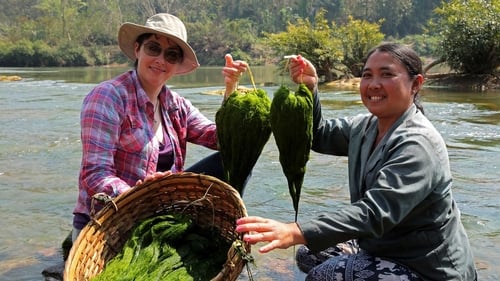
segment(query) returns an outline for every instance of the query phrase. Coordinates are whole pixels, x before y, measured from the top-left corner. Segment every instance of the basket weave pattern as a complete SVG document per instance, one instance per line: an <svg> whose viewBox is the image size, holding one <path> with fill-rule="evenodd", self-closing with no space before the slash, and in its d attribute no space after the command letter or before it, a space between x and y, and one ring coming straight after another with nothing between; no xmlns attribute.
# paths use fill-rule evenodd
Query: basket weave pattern
<svg viewBox="0 0 500 281"><path fill-rule="evenodd" d="M245 206L238 192L231 186L213 177L194 173L178 173L137 186L108 203L82 230L71 250L65 265L64 276L64 281L72 281L89 280L100 273L107 262L119 253L130 236L131 232L138 222L150 217L167 213L182 213L189 216L194 222L203 227L215 227L227 241L232 242L242 237L235 230L235 222L239 218L247 215ZM220 272L212 281L233 281L237 279L246 263L232 246L228 252L228 258ZM250 253L250 244L245 244L246 251Z"/></svg>

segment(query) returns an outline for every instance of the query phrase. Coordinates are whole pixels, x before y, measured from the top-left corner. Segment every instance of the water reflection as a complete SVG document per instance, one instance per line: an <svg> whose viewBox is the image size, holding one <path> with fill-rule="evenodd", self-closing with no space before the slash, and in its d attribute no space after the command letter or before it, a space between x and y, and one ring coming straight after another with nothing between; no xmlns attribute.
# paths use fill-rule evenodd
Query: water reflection
<svg viewBox="0 0 500 281"><path fill-rule="evenodd" d="M17 75L29 80L47 80L62 79L55 82L80 83L89 83L93 84L110 79L124 72L131 70L132 66L117 66L115 67L67 67L63 68L59 67L29 68L0 68L1 75ZM176 76L172 77L167 83L173 88L192 88L212 86L224 86L224 81L221 73L222 67L201 67L194 72L186 75ZM251 67L251 72L254 77L257 86L266 86L275 85L277 81L282 81L285 79L279 76L274 66L260 66L258 67ZM249 72L241 78L241 84L251 85L251 81Z"/></svg>

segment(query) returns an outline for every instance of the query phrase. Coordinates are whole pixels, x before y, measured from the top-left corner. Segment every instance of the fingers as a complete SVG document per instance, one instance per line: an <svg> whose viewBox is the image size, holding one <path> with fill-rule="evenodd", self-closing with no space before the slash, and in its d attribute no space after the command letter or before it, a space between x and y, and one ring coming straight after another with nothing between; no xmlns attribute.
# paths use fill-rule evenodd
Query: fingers
<svg viewBox="0 0 500 281"><path fill-rule="evenodd" d="M226 88L224 96L224 100L226 100L228 96L236 90L238 82L242 75L242 73L246 71L248 67L248 65L246 62L239 60L234 61L230 54L225 54L225 65L223 68L222 73L224 77L224 81L226 86Z"/></svg>
<svg viewBox="0 0 500 281"><path fill-rule="evenodd" d="M244 217L237 220L236 225L236 232L244 233L243 240L251 244L255 244L261 242L270 242L258 250L263 253L279 248L280 249L285 249L293 245L300 244L305 244L305 239L297 223L283 223L270 219L254 216L249 217Z"/></svg>
<svg viewBox="0 0 500 281"><path fill-rule="evenodd" d="M236 225L237 223L236 231L241 232L246 232L255 231L259 232L263 231L267 231L270 229L269 220L256 216L247 216L249 217L244 217L237 220Z"/></svg>
<svg viewBox="0 0 500 281"><path fill-rule="evenodd" d="M296 56L291 58L290 57L290 61L289 68L291 77L293 81L297 83L301 83L303 81L300 81L304 75L308 70L308 64L306 59L299 55Z"/></svg>
<svg viewBox="0 0 500 281"><path fill-rule="evenodd" d="M225 57L225 66L230 67L233 65L233 59L231 54L226 54Z"/></svg>
<svg viewBox="0 0 500 281"><path fill-rule="evenodd" d="M234 61L231 55L232 54L226 54L225 57L225 66L223 69L223 73L226 73L230 75L227 76L232 76L231 74L235 74L238 76L242 75L240 74L246 71L248 67L248 65L245 61L239 60Z"/></svg>
<svg viewBox="0 0 500 281"><path fill-rule="evenodd" d="M171 175L174 173L170 170L163 172L163 176Z"/></svg>
<svg viewBox="0 0 500 281"><path fill-rule="evenodd" d="M155 179L153 175L147 175L144 179L144 183L152 181Z"/></svg>
<svg viewBox="0 0 500 281"><path fill-rule="evenodd" d="M260 217L250 216L252 217L244 217L237 220L236 225L237 223L236 230L238 232L246 233L243 238L246 242L253 244L260 242L272 241L275 240L276 233L273 232L276 226L276 222L272 220L265 219Z"/></svg>
<svg viewBox="0 0 500 281"><path fill-rule="evenodd" d="M172 171L168 170L170 171L160 172L156 172L152 174L146 176L142 182L142 180L138 180L136 183L136 185L142 184L144 181L144 183L156 180L161 178L165 176L167 176L173 174Z"/></svg>
<svg viewBox="0 0 500 281"><path fill-rule="evenodd" d="M254 244L262 242L270 242L260 248L258 252L265 253L273 250L277 248L286 248L283 243L280 228L280 223L276 221L253 216L254 217L245 217L237 220L237 224L236 231L240 232L244 232L243 240L251 244Z"/></svg>
<svg viewBox="0 0 500 281"><path fill-rule="evenodd" d="M241 71L233 67L224 67L222 72L225 79L226 86L228 84L233 84L237 83L241 76L243 71Z"/></svg>
<svg viewBox="0 0 500 281"><path fill-rule="evenodd" d="M169 171L160 172L156 172L151 175L152 180L156 180L161 178L172 174L172 173L169 169Z"/></svg>
<svg viewBox="0 0 500 281"><path fill-rule="evenodd" d="M260 253L266 253L273 250L277 248L282 248L281 243L279 238L276 238L276 234L272 231L268 231L264 232L251 232L247 233L243 236L243 240L253 245L262 242L270 242L258 249ZM250 226L250 228L255 229L266 229L265 225L257 222L254 227ZM244 229L241 226L240 229Z"/></svg>
<svg viewBox="0 0 500 281"><path fill-rule="evenodd" d="M237 220L236 232L245 233L245 240L248 242L255 243L263 241L268 241L272 240L272 235L273 225L272 221L259 217L252 216L250 217L244 217Z"/></svg>
<svg viewBox="0 0 500 281"><path fill-rule="evenodd" d="M312 63L300 55L295 55L293 56L289 56L289 66L290 76L293 81L298 84L302 83L306 84L308 88L313 92L318 83L318 77L315 68Z"/></svg>
<svg viewBox="0 0 500 281"><path fill-rule="evenodd" d="M244 235L243 240L252 244L258 243L259 242L272 241L274 240L272 232L251 232L253 233L248 233Z"/></svg>
<svg viewBox="0 0 500 281"><path fill-rule="evenodd" d="M279 241L277 240L275 240L259 248L259 252L262 253L266 253L271 251L277 248L281 248L279 246Z"/></svg>
<svg viewBox="0 0 500 281"><path fill-rule="evenodd" d="M303 72L307 65L307 60L300 55L296 55L289 58L289 64L290 70L292 70L295 72Z"/></svg>
<svg viewBox="0 0 500 281"><path fill-rule="evenodd" d="M238 219L237 222L237 224L251 223L254 222L263 222L267 220L263 218L258 216L246 216L248 217L243 217Z"/></svg>

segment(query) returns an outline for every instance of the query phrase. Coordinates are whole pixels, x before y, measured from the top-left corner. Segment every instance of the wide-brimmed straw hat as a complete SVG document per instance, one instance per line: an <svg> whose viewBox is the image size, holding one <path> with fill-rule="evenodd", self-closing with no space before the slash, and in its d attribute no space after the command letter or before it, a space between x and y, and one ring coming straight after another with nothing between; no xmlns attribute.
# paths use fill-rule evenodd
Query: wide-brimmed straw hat
<svg viewBox="0 0 500 281"><path fill-rule="evenodd" d="M170 14L164 13L160 13L148 18L144 26L128 22L121 25L118 35L118 40L119 46L125 55L134 61L136 60L134 45L137 39L141 34L150 33L165 36L177 44L183 51L183 61L178 65L175 74L185 74L194 71L199 65L197 58L191 46L187 42L187 34L185 26L180 19Z"/></svg>

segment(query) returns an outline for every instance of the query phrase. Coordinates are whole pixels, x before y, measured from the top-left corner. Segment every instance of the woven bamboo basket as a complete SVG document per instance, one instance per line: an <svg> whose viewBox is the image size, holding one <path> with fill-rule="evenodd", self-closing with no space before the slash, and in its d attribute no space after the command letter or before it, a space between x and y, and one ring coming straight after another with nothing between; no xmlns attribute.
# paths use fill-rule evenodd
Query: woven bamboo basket
<svg viewBox="0 0 500 281"><path fill-rule="evenodd" d="M64 274L64 281L72 281L89 280L100 273L108 261L119 253L130 236L133 228L137 222L150 217L166 213L182 213L191 217L193 221L203 227L216 227L224 238L231 243L242 238L240 234L235 231L235 223L238 218L248 215L245 206L239 194L233 187L213 177L194 173L178 173L139 185L117 197L105 205L82 230L71 250L65 265ZM233 281L237 279L246 263L237 249L231 246L228 252L227 259L220 272L212 281ZM250 253L250 244L244 243L242 247L246 253Z"/></svg>

